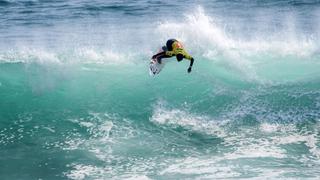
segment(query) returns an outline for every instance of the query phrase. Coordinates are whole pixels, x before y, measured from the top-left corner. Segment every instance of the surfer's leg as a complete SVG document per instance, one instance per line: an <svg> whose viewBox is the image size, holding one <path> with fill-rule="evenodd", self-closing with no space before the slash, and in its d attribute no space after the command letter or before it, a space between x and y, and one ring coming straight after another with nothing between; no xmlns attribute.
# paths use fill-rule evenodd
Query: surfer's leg
<svg viewBox="0 0 320 180"><path fill-rule="evenodd" d="M158 57L157 56L157 61L160 65L162 61L162 58L169 58L173 56L163 55Z"/></svg>

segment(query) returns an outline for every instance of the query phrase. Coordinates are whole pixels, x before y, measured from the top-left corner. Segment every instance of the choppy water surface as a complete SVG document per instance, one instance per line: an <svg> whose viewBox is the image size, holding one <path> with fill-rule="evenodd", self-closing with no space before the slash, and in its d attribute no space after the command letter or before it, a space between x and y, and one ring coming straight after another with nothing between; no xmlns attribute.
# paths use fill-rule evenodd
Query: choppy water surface
<svg viewBox="0 0 320 180"><path fill-rule="evenodd" d="M320 63L319 59L320 37L320 5L318 1L150 1L146 0L132 1L88 1L0 0L0 179L180 179L279 178L283 179L302 178L317 179L320 175ZM188 61L178 63L173 57L158 77L150 77L148 70L149 58L170 38L180 39L196 61L191 75L187 73Z"/></svg>

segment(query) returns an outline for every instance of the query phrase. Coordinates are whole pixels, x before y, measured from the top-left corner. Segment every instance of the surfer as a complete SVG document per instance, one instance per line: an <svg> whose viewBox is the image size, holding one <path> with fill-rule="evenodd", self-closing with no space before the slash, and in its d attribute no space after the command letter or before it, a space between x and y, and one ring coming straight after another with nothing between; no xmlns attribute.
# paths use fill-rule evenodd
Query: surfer
<svg viewBox="0 0 320 180"><path fill-rule="evenodd" d="M184 49L181 43L175 39L170 39L166 42L166 46L164 46L162 47L162 51L152 56L152 59L156 59L159 64L161 64L162 57L163 58L169 58L175 56L176 56L177 61L179 62L183 60L183 58L190 60L190 64L188 70L187 68L187 72L190 73L192 70L192 66L194 62L194 58L187 53Z"/></svg>

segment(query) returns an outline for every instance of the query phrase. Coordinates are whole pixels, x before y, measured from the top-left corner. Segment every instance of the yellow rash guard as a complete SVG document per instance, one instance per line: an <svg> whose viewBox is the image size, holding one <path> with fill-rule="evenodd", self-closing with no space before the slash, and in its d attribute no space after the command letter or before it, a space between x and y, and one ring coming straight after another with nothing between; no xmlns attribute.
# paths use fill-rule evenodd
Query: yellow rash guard
<svg viewBox="0 0 320 180"><path fill-rule="evenodd" d="M170 56L174 56L178 54L182 54L184 57L185 58L189 60L193 59L191 58L193 57L189 55L183 48L182 44L180 42L176 41L172 44L172 49L174 50L170 51L166 51L166 55Z"/></svg>

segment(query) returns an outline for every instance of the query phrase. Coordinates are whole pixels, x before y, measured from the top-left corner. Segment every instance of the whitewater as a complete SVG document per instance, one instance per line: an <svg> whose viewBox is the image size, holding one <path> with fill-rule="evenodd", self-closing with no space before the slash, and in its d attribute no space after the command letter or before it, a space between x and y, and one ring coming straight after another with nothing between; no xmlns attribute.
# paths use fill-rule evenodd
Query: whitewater
<svg viewBox="0 0 320 180"><path fill-rule="evenodd" d="M320 179L320 3L316 1L295 1L291 0L275 1L222 1L218 0L158 1L140 0L104 1L98 0L90 1L0 0L0 179L70 179L74 180L91 179L307 179ZM180 40L195 60L192 72L187 74L189 61L177 62L173 57L158 76L150 77L148 67L150 59L171 37Z"/></svg>

